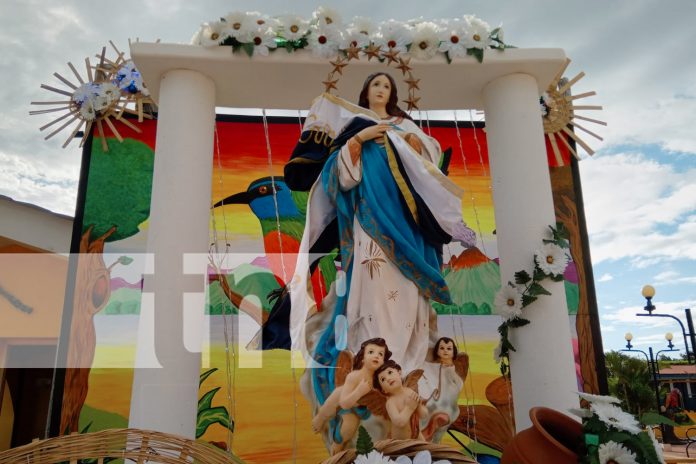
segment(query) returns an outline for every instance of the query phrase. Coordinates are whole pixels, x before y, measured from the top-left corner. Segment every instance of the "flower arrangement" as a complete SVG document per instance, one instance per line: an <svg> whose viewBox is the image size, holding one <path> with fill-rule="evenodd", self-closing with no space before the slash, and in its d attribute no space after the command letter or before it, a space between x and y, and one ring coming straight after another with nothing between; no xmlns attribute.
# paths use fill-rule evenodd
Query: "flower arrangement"
<svg viewBox="0 0 696 464"><path fill-rule="evenodd" d="M621 400L608 396L603 396L580 393L580 397L586 402L588 408L572 411L582 418L584 439L584 453L580 459L580 464L652 464L665 463L661 447L657 442L650 425L645 432L642 425L631 415L625 412L617 405Z"/></svg>
<svg viewBox="0 0 696 464"><path fill-rule="evenodd" d="M523 309L535 301L542 295L552 295L540 283L546 279L554 281L562 281L564 272L570 260L568 252L569 245L568 238L568 232L563 223L557 223L556 227L549 226L551 233L551 238L543 240L543 246L535 252L534 259L535 265L531 274L525 270L514 273L515 283L509 282L501 288L495 297L494 304L503 321L498 329L501 338L499 344L494 353L495 360L500 363L501 373L505 376L509 375L509 351L516 351L508 337L510 329L525 326L531 322L523 317Z"/></svg>
<svg viewBox="0 0 696 464"><path fill-rule="evenodd" d="M486 49L504 50L512 47L504 42L502 27L492 28L484 21L472 15L465 15L460 18L433 21L415 20L404 22L389 20L378 24L365 17L356 17L345 26L340 15L335 9L321 6L314 11L311 20L295 15L272 17L256 12L235 11L217 21L204 22L191 40L192 44L206 47L231 46L233 53L242 51L251 57L258 55L267 56L270 51L281 49L291 52L301 49L309 49L317 57L328 59L344 54L356 56L359 52L383 60L398 53L426 61L438 54L444 54L448 62L457 58L473 56L481 63Z"/></svg>
<svg viewBox="0 0 696 464"><path fill-rule="evenodd" d="M370 436L366 429L360 425L356 447L357 455L353 464L451 464L450 460L441 460L433 461L430 451L426 450L419 451L413 458L403 455L399 456L394 459L375 449L374 445Z"/></svg>

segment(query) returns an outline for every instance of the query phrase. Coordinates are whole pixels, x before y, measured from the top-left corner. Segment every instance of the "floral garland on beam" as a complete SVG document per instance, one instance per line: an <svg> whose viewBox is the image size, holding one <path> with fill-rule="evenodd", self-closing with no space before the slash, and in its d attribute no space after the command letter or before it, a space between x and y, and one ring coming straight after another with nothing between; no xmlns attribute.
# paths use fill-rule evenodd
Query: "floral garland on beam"
<svg viewBox="0 0 696 464"><path fill-rule="evenodd" d="M500 368L502 375L509 376L509 353L516 350L508 338L510 329L522 327L531 322L523 316L523 309L535 301L542 295L552 295L540 283L546 279L558 282L563 280L563 275L570 260L568 252L569 247L568 232L564 224L559 222L556 227L550 226L551 239L543 239L543 246L535 252L534 259L535 265L531 274L525 270L514 273L515 283L509 282L501 288L495 297L494 304L503 321L498 328L500 336L500 342L494 353L495 360L500 363Z"/></svg>
<svg viewBox="0 0 696 464"><path fill-rule="evenodd" d="M513 47L505 43L502 27L492 28L484 21L472 15L446 20L427 21L415 20L404 22L389 20L378 24L366 17L355 17L351 23L344 27L340 14L332 8L318 7L310 20L297 15L288 15L272 17L256 12L234 11L218 21L204 22L191 40L192 44L206 47L231 46L233 53L242 51L251 57L258 55L266 56L272 51L283 48L288 52L308 48L318 58L331 59L341 55L356 58L358 53L384 60L392 60L398 53L422 60L429 60L439 53L444 54L448 63L457 58L472 56L482 63L485 49L502 50Z"/></svg>

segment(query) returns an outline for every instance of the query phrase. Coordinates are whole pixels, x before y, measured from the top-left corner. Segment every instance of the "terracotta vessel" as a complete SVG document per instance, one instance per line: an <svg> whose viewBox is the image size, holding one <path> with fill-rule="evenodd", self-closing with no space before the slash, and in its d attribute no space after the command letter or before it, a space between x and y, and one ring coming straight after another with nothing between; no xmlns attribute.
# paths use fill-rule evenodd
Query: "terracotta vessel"
<svg viewBox="0 0 696 464"><path fill-rule="evenodd" d="M536 407L531 409L529 413L532 423L531 427L516 434L511 441L505 448L502 455L501 464L574 464L578 462L578 456L576 452L582 444L583 436L582 425L568 416L555 410L544 407Z"/></svg>

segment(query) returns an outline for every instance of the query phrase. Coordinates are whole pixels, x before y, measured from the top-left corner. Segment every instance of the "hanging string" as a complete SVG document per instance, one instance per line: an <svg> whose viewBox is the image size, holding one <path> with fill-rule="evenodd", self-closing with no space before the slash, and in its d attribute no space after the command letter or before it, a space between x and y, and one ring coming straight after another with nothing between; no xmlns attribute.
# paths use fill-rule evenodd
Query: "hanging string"
<svg viewBox="0 0 696 464"><path fill-rule="evenodd" d="M262 116L264 132L266 144L268 165L269 169L269 175L271 179L272 189L272 195L275 213L276 226L281 264L281 268L283 275L283 281L286 285L288 282L285 264L279 214L279 209L278 205L276 184L273 170L272 149L271 149L266 110L265 107L262 111Z"/></svg>
<svg viewBox="0 0 696 464"><path fill-rule="evenodd" d="M475 216L477 228L483 252L487 257L487 252L483 238L483 233L481 225L477 206L475 196L471 187L470 175L463 146L463 144L458 122L457 117L457 112L454 110L454 115L455 127L459 145L460 153L462 159L467 180L467 190L469 193L472 206Z"/></svg>
<svg viewBox="0 0 696 464"><path fill-rule="evenodd" d="M224 302L222 308L223 327L225 346L225 370L227 406L231 413L231 420L236 421L236 352L234 346L234 342L230 343L230 333L227 318L227 303L228 299L220 285L218 290L220 298ZM222 274L223 265L227 258L230 246L227 233L227 225L225 208L222 209L223 223L223 236L225 243L225 250L221 259L220 257L216 217L215 210L211 211L213 236L213 242L210 252L215 251L215 257L211 257L211 262L215 268L219 279L223 279L227 277ZM220 187L220 194L224 196L224 185L219 140L219 135L216 123L214 132L215 148L215 157L217 162L219 189ZM233 440L234 436L230 427L227 427L226 445L228 453L232 453ZM232 321L232 308L230 305L230 318ZM219 258L217 263L214 258ZM233 348L230 351L230 344Z"/></svg>
<svg viewBox="0 0 696 464"><path fill-rule="evenodd" d="M272 187L272 195L274 206L276 226L281 264L281 268L283 275L283 281L287 286L288 282L282 239L277 194L275 182L273 164L272 152L269 133L266 109L262 109L262 117L267 153L268 166ZM293 406L294 410L293 425L293 444L292 457L293 463L297 463L297 410L298 406L297 401L296 384L297 386L296 372L291 359L291 366L293 382ZM290 354L292 358L292 350Z"/></svg>
<svg viewBox="0 0 696 464"><path fill-rule="evenodd" d="M474 118L472 110L470 108L469 113L469 117L472 123L475 143L476 143L479 160L483 169L484 173L484 177L491 179L490 178L489 173L484 162L482 154L482 149L477 135L478 131L474 123ZM491 190L491 185L489 181L489 190Z"/></svg>
<svg viewBox="0 0 696 464"><path fill-rule="evenodd" d="M428 111L425 111L427 125L428 131L428 135L432 137L431 128L430 126L429 113Z"/></svg>

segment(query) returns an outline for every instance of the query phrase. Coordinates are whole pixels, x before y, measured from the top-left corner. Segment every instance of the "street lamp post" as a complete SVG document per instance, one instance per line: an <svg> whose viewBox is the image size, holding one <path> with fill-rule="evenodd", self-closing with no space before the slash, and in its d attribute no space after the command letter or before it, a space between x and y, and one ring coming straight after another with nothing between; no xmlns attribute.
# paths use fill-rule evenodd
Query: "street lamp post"
<svg viewBox="0 0 696 464"><path fill-rule="evenodd" d="M643 354L646 358L650 372L652 376L653 380L655 395L657 410L657 414L661 413L661 409L662 405L660 400L659 387L659 355L664 352L668 352L679 351L679 349L675 349L672 342L673 338L673 334L669 332L665 334L665 338L668 343L668 349L660 350L654 355L652 347L648 347L648 352L634 348L631 342L634 336L629 332L625 334L626 345L626 349L618 350L622 352L638 352ZM661 425L663 440L667 438L664 426Z"/></svg>
<svg viewBox="0 0 696 464"><path fill-rule="evenodd" d="M644 285L641 292L646 301L646 305L643 307L647 314L643 313L636 314L636 316L647 317L664 317L674 319L679 325L683 335L687 361L690 364L696 364L696 354L693 352L696 347L696 334L693 323L690 308L685 308L685 315L689 332L687 333L683 323L678 317L668 314L661 314L652 312L657 308L652 304L652 299L656 292L654 287L650 285Z"/></svg>

